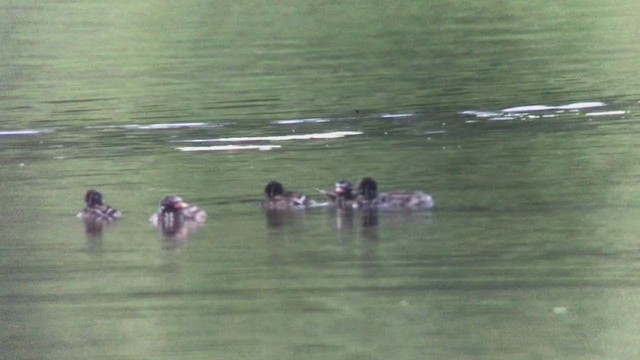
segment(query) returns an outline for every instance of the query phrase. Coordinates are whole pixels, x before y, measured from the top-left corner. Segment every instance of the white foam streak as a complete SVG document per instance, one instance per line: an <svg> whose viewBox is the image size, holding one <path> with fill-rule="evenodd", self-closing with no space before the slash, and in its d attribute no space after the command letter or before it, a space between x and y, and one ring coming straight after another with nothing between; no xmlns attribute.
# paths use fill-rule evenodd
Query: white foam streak
<svg viewBox="0 0 640 360"><path fill-rule="evenodd" d="M301 134L292 135L270 136L244 137L232 137L226 138L204 139L182 140L177 140L174 142L188 142L193 143L216 142L237 142L260 141L280 141L299 140L322 139L331 139L340 138L348 136L359 135L363 134L363 132L357 131L336 131L338 132L323 133Z"/></svg>
<svg viewBox="0 0 640 360"><path fill-rule="evenodd" d="M552 106L542 105L530 105L526 106L521 106L503 109L502 112L505 113L524 113L540 111L546 111L555 109L556 108Z"/></svg>
<svg viewBox="0 0 640 360"><path fill-rule="evenodd" d="M167 123L145 124L138 124L116 125L108 125L88 126L85 128L92 129L116 129L139 130L161 130L174 129L195 128L216 127L220 127L228 124L214 124L199 122L191 122L189 123Z"/></svg>
<svg viewBox="0 0 640 360"><path fill-rule="evenodd" d="M382 118L401 118L414 116L414 114L408 113L402 113L398 114L384 114L383 113Z"/></svg>
<svg viewBox="0 0 640 360"><path fill-rule="evenodd" d="M467 110L469 111L465 111L461 112L462 115L466 115L475 116L481 118L487 118L501 115L501 113L486 111L481 111Z"/></svg>
<svg viewBox="0 0 640 360"><path fill-rule="evenodd" d="M594 116L592 117L599 116L606 116L619 115L623 115L627 113L626 111L621 110L619 111L612 111L594 112L586 113L585 116Z"/></svg>
<svg viewBox="0 0 640 360"><path fill-rule="evenodd" d="M305 123L322 123L331 121L329 119L317 118L308 118L306 119L300 119L282 120L276 121L273 123L284 125L296 124Z"/></svg>
<svg viewBox="0 0 640 360"><path fill-rule="evenodd" d="M580 102L557 106L539 105L534 105L520 106L509 108L503 109L502 112L507 113L525 113L542 111L559 110L578 110L606 106L606 104L602 102Z"/></svg>
<svg viewBox="0 0 640 360"><path fill-rule="evenodd" d="M27 129L23 130L14 130L0 131L0 136L12 136L31 135L35 135L54 132L52 131L54 130L46 129Z"/></svg>
<svg viewBox="0 0 640 360"><path fill-rule="evenodd" d="M578 103L574 103L566 105L559 106L557 107L558 109L567 110L575 110L606 106L606 104L602 102L580 102Z"/></svg>
<svg viewBox="0 0 640 360"><path fill-rule="evenodd" d="M282 147L279 145L222 145L218 146L214 146L192 147L177 147L176 149L186 152L207 151L234 151L251 150L266 151Z"/></svg>
<svg viewBox="0 0 640 360"><path fill-rule="evenodd" d="M136 129L150 130L163 129L189 128L204 127L208 125L205 123L169 123L167 124L160 124L138 125L134 125Z"/></svg>

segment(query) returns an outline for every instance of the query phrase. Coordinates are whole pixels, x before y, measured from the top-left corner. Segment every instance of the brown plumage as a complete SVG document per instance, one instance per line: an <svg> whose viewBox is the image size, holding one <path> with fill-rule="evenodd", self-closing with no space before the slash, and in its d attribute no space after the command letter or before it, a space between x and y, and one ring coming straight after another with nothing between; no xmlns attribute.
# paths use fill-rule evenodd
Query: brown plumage
<svg viewBox="0 0 640 360"><path fill-rule="evenodd" d="M103 203L102 194L95 190L89 190L85 195L85 199L86 207L81 212L77 214L77 217L87 221L97 221L110 222L122 217L122 213L116 209Z"/></svg>
<svg viewBox="0 0 640 360"><path fill-rule="evenodd" d="M268 198L261 202L262 208L270 210L302 209L315 205L315 201L309 198L305 195L299 192L285 191L283 185L276 181L270 181L265 187L264 192Z"/></svg>
<svg viewBox="0 0 640 360"><path fill-rule="evenodd" d="M359 206L367 206L379 208L400 209L430 209L434 207L435 203L432 196L421 191L398 191L394 192L378 193L376 181L370 177L364 177L361 181L358 187L358 193L361 198L359 201Z"/></svg>
<svg viewBox="0 0 640 360"><path fill-rule="evenodd" d="M183 201L181 197L174 195L169 195L161 199L160 206L157 212L150 217L150 221L155 225L170 228L181 226L183 223L188 222L202 223L206 222L207 216L206 212L195 205L191 205Z"/></svg>

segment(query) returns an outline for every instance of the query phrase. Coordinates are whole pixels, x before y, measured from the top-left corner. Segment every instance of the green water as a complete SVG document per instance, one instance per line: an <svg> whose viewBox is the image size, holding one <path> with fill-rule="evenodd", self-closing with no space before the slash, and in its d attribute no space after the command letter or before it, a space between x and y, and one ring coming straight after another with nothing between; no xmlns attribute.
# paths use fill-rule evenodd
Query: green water
<svg viewBox="0 0 640 360"><path fill-rule="evenodd" d="M435 2L188 1L176 2L3 1L0 7L0 260L0 359L638 359L640 346L640 222L638 147L640 83L639 5L632 1L572 1L555 3L531 1ZM419 189L433 194L437 208L428 212L380 212L374 218L322 208L270 217L259 208L264 183L272 179L319 199L315 188L330 189L336 180L376 177L382 190ZM207 225L183 238L166 238L147 221L162 195L176 193L210 213ZM75 216L89 187L103 191L106 202L124 211L124 218L98 235L89 235ZM270 151L179 151L177 147L280 145ZM277 141L255 137L335 133L341 131L358 132L344 138ZM533 105L555 106L545 111L501 112L507 108Z"/></svg>

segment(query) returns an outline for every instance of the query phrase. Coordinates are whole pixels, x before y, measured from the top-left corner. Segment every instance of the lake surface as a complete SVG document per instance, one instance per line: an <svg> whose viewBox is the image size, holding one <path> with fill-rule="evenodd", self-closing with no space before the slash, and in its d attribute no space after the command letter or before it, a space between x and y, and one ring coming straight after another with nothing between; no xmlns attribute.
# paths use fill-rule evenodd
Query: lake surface
<svg viewBox="0 0 640 360"><path fill-rule="evenodd" d="M0 4L0 195L0 359L636 359L640 357L640 174L638 138L640 131L640 49L637 1L571 1L544 4L530 1L438 2L411 1L354 3L322 1L245 2L189 0L178 3L157 2L7 1ZM317 199L339 179L357 181L365 175L376 178L382 191L407 189L429 191L437 203L432 211L341 212L328 208L272 215L259 208L265 183L273 179ZM178 194L210 213L204 228L167 238L147 221L165 194ZM125 213L122 220L98 233L87 233L76 213L82 209L84 192L92 187L101 191L107 202Z"/></svg>

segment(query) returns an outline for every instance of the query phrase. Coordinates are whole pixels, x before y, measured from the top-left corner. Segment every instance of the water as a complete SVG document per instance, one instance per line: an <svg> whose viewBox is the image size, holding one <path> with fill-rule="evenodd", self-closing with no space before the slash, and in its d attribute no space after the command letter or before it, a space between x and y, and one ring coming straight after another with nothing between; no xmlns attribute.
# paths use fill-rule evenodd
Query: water
<svg viewBox="0 0 640 360"><path fill-rule="evenodd" d="M635 1L591 1L539 4L525 1L427 4L421 1L357 4L322 2L257 2L107 3L6 1L0 5L0 79L0 187L4 205L0 209L0 358L77 358L444 359L638 359L640 268L637 144L640 78L636 76L640 51ZM259 209L263 185L272 178L316 198L342 177L356 181L364 176L375 176L382 190L417 189L432 193L438 206L431 212L342 213L323 208L273 217ZM184 236L164 237L147 222L162 195L175 193L209 211L209 224ZM124 211L124 218L98 235L88 234L75 216L89 187L103 191L106 202Z"/></svg>

